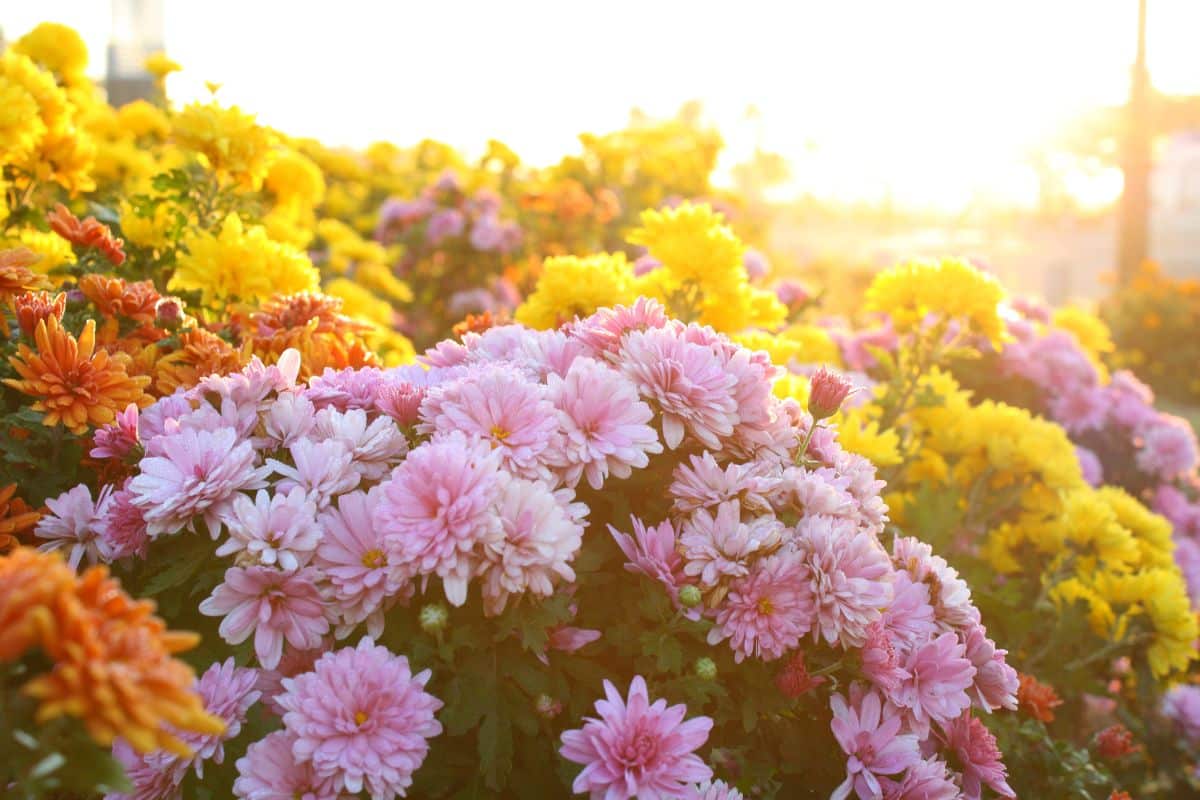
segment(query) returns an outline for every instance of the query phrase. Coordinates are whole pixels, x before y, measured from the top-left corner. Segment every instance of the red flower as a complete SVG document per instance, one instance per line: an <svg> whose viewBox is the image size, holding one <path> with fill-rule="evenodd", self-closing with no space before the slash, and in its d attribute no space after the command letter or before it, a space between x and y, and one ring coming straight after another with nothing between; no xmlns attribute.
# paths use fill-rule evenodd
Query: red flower
<svg viewBox="0 0 1200 800"><path fill-rule="evenodd" d="M845 377L822 366L811 376L811 389L809 401L809 410L815 420L821 420L829 417L837 412L852 389L852 385Z"/></svg>
<svg viewBox="0 0 1200 800"><path fill-rule="evenodd" d="M789 659L781 670L776 676L775 683L780 692L789 698L794 700L819 685L825 682L825 678L820 676L814 677L809 674L806 667L804 653L798 651Z"/></svg>
<svg viewBox="0 0 1200 800"><path fill-rule="evenodd" d="M1142 746L1134 744L1133 733L1119 723L1108 727L1098 733L1096 737L1096 749L1100 756L1109 760L1114 760L1139 751Z"/></svg>

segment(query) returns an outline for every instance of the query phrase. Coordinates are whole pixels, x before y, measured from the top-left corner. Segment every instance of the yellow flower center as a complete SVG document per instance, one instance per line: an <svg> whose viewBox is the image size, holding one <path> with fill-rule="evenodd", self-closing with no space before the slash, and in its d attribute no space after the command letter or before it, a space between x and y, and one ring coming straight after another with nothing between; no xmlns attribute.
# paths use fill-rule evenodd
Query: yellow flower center
<svg viewBox="0 0 1200 800"><path fill-rule="evenodd" d="M361 727L368 719L368 716L366 712L360 710L355 713L354 717L356 725Z"/></svg>
<svg viewBox="0 0 1200 800"><path fill-rule="evenodd" d="M511 432L498 426L493 426L491 429L491 434L493 438L502 442L507 439Z"/></svg>
<svg viewBox="0 0 1200 800"><path fill-rule="evenodd" d="M757 608L760 614L765 616L773 613L773 604L769 598L763 597L757 602Z"/></svg>
<svg viewBox="0 0 1200 800"><path fill-rule="evenodd" d="M363 566L372 569L379 568L385 565L385 554L379 549L371 549L363 554L361 562Z"/></svg>

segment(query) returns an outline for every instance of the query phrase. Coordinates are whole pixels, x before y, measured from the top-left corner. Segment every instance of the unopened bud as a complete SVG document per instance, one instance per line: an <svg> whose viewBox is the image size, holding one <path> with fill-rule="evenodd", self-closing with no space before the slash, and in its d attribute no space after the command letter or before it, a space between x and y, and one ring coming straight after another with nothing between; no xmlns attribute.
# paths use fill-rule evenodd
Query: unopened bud
<svg viewBox="0 0 1200 800"><path fill-rule="evenodd" d="M693 670L698 677L706 681L711 681L716 679L718 672L715 662L710 657L703 657L696 660L693 666Z"/></svg>
<svg viewBox="0 0 1200 800"><path fill-rule="evenodd" d="M681 605L686 608L693 608L699 605L702 601L702 595L698 587L692 585L688 585L679 590L679 600Z"/></svg>
<svg viewBox="0 0 1200 800"><path fill-rule="evenodd" d="M156 324L161 327L170 330L175 330L184 320L184 311L182 302L179 298L168 296L158 300L155 306Z"/></svg>
<svg viewBox="0 0 1200 800"><path fill-rule="evenodd" d="M539 694L534 703L535 711L539 716L545 719L552 719L562 712L562 706L561 702L545 694Z"/></svg>
<svg viewBox="0 0 1200 800"><path fill-rule="evenodd" d="M828 418L837 412L852 389L852 385L846 378L839 374L821 367L811 376L811 390L809 400L809 411L815 420L820 420Z"/></svg>
<svg viewBox="0 0 1200 800"><path fill-rule="evenodd" d="M419 624L423 631L430 634L435 634L440 632L445 629L448 623L449 614L444 605L434 603L426 605L421 608L419 615Z"/></svg>

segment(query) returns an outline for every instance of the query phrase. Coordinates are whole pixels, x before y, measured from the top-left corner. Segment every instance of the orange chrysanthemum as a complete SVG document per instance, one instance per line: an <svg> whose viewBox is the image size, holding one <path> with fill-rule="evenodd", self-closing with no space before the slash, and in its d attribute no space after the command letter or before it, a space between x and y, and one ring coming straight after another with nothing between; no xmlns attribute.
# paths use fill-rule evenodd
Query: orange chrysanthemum
<svg viewBox="0 0 1200 800"><path fill-rule="evenodd" d="M289 347L298 350L302 357L302 378L323 372L326 367L337 369L379 365L378 359L362 337L373 329L370 325L341 314L342 299L330 296L305 292L288 295L276 295L251 314L245 324L254 352L266 363L274 363Z"/></svg>
<svg viewBox="0 0 1200 800"><path fill-rule="evenodd" d="M150 379L140 376L130 376L126 370L127 355L112 355L95 347L95 321L88 320L78 340L61 326L56 318L50 317L38 322L35 332L36 352L24 344L19 345L18 353L8 359L22 378L3 380L6 384L25 394L39 399L32 405L33 409L44 413L43 424L51 427L61 423L74 433L81 434L90 426L99 426L111 422L119 411L132 402L144 408L154 400L143 391Z"/></svg>
<svg viewBox="0 0 1200 800"><path fill-rule="evenodd" d="M123 250L123 240L113 236L111 230L92 216L81 221L60 203L46 217L52 229L56 233L76 246L87 248L96 248L116 267L124 263L126 256Z"/></svg>
<svg viewBox="0 0 1200 800"><path fill-rule="evenodd" d="M66 296L63 292L52 295L48 292L27 292L13 297L13 305L19 327L26 336L32 336L36 329L38 322L52 316L57 320L61 322L66 307Z"/></svg>
<svg viewBox="0 0 1200 800"><path fill-rule="evenodd" d="M24 693L40 702L35 718L40 723L65 715L80 718L94 740L107 747L119 736L141 753L162 749L190 756L188 747L166 728L215 735L223 730L223 722L205 712L200 696L194 692L195 672L172 655L195 646L199 638L193 634L166 631L165 623L153 615L154 603L130 599L103 566L92 567L77 579L58 554L21 548L0 559L0 660L14 660L36 645L55 665L25 684Z"/></svg>
<svg viewBox="0 0 1200 800"><path fill-rule="evenodd" d="M155 391L164 396L171 394L178 388L190 388L198 383L202 378L212 374L225 375L239 370L247 363L242 353L214 333L202 328L193 328L180 333L178 349L159 359L155 367Z"/></svg>
<svg viewBox="0 0 1200 800"><path fill-rule="evenodd" d="M86 298L92 302L103 315L110 317L122 317L144 324L154 324L156 305L161 297L150 280L129 283L118 277L111 277L98 274L87 274L80 280L79 288Z"/></svg>
<svg viewBox="0 0 1200 800"><path fill-rule="evenodd" d="M1017 696L1019 710L1028 716L1044 723L1051 723L1055 717L1054 709L1064 703L1052 686L1042 683L1031 675L1021 673Z"/></svg>
<svg viewBox="0 0 1200 800"><path fill-rule="evenodd" d="M7 299L16 294L46 287L47 283L43 276L28 269L42 257L25 247L11 249L0 250L0 298Z"/></svg>
<svg viewBox="0 0 1200 800"><path fill-rule="evenodd" d="M466 333L482 333L491 328L506 322L506 315L502 314L495 315L489 310L479 314L469 314L461 321L455 324L452 329L452 334L461 340Z"/></svg>
<svg viewBox="0 0 1200 800"><path fill-rule="evenodd" d="M0 553L19 543L17 537L21 534L31 530L41 517L41 513L32 509L22 500L14 496L17 488L15 484L11 484L5 487L0 488Z"/></svg>

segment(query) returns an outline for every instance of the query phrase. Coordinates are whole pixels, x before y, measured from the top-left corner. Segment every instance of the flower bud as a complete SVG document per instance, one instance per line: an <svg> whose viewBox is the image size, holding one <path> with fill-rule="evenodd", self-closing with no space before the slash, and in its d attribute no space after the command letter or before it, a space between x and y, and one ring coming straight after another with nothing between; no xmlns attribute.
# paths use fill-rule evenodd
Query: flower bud
<svg viewBox="0 0 1200 800"><path fill-rule="evenodd" d="M718 672L715 662L710 657L703 657L696 660L693 667L696 676L706 681L712 681L716 679Z"/></svg>
<svg viewBox="0 0 1200 800"><path fill-rule="evenodd" d="M161 327L170 330L174 330L183 322L184 310L180 298L169 296L158 300L155 306L156 324Z"/></svg>
<svg viewBox="0 0 1200 800"><path fill-rule="evenodd" d="M443 604L434 603L423 606L419 613L419 624L423 631L430 634L438 634L447 627L449 615L447 610Z"/></svg>
<svg viewBox="0 0 1200 800"><path fill-rule="evenodd" d="M811 390L809 400L809 411L815 420L820 420L828 418L837 412L852 389L852 384L840 374L821 367L811 376Z"/></svg>
<svg viewBox="0 0 1200 800"><path fill-rule="evenodd" d="M540 694L535 699L534 704L535 712L541 717L545 719L552 719L562 712L562 703L546 694Z"/></svg>
<svg viewBox="0 0 1200 800"><path fill-rule="evenodd" d="M693 608L699 605L702 601L702 596L699 588L693 585L688 585L679 590L679 600L681 605L686 608Z"/></svg>

